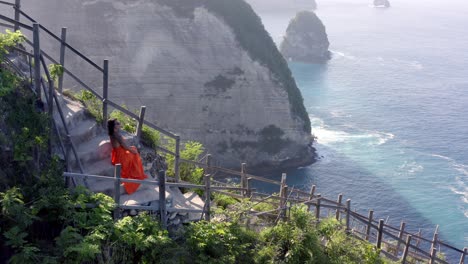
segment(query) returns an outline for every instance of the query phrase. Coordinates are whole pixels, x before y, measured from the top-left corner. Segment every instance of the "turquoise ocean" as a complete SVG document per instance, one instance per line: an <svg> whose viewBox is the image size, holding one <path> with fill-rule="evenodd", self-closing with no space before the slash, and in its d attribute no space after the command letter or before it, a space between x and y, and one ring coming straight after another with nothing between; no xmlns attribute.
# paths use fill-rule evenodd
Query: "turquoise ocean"
<svg viewBox="0 0 468 264"><path fill-rule="evenodd" d="M333 58L323 65L290 62L290 68L301 92L312 123L312 132L317 138L316 147L320 159L313 165L288 172L288 185L297 188L309 189L312 184L316 185L319 193L334 199L342 192L345 199L352 199L352 206L367 215L368 209L373 209L378 218L387 219L389 223L398 226L403 219L411 232L421 228L426 237L431 237L436 225L440 225L440 237L460 249L468 245L468 2L456 0L436 1L411 1L393 0L391 9L374 8L369 1L349 0L318 1L316 13L326 26ZM274 41L279 45L285 32L289 20L295 16L294 12L258 12ZM271 177L280 178L280 173Z"/></svg>

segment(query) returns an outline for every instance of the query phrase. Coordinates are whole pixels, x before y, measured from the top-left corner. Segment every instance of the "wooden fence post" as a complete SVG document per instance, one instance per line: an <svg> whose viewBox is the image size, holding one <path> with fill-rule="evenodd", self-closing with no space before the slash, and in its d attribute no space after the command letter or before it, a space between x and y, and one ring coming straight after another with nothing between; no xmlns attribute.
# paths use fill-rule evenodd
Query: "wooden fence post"
<svg viewBox="0 0 468 264"><path fill-rule="evenodd" d="M34 84L36 92L37 98L39 100L41 100L41 64L40 60L41 52L40 46L39 29L39 24L34 22L33 27L33 35L34 57L34 76L35 80Z"/></svg>
<svg viewBox="0 0 468 264"><path fill-rule="evenodd" d="M417 237L416 245L414 246L419 247L421 240L419 237L421 237L421 233L422 235L421 230L422 229L418 229L418 234L417 232L418 239Z"/></svg>
<svg viewBox="0 0 468 264"><path fill-rule="evenodd" d="M463 250L463 252L460 259L459 264L465 264L465 256L467 255L468 249L466 246Z"/></svg>
<svg viewBox="0 0 468 264"><path fill-rule="evenodd" d="M211 217L210 213L211 209L210 199L211 191L211 175L209 174L204 177L205 183L205 205L206 211L204 215L205 215L205 220L209 222Z"/></svg>
<svg viewBox="0 0 468 264"><path fill-rule="evenodd" d="M20 27L18 22L20 21L20 11L21 5L20 0L15 0L15 7L14 5L15 13L15 22L16 22L14 26L14 31L20 30Z"/></svg>
<svg viewBox="0 0 468 264"><path fill-rule="evenodd" d="M437 250L436 248L432 248L431 252L430 253L431 257L430 258L430 262L428 263L432 264L435 264L435 259L437 254Z"/></svg>
<svg viewBox="0 0 468 264"><path fill-rule="evenodd" d="M366 228L366 235L365 240L368 241L369 241L370 237L371 226L373 219L373 215L374 211L373 210L369 210L368 219L368 224Z"/></svg>
<svg viewBox="0 0 468 264"><path fill-rule="evenodd" d="M436 225L436 228L434 233L433 238L431 245L431 252L430 250L431 257L430 264L431 264L435 263L435 259L437 251L436 245L437 247L438 233L439 225Z"/></svg>
<svg viewBox="0 0 468 264"><path fill-rule="evenodd" d="M320 212L321 198L321 194L317 194L317 200L316 209L315 216L317 220L318 222L320 218Z"/></svg>
<svg viewBox="0 0 468 264"><path fill-rule="evenodd" d="M103 104L102 108L103 122L103 126L105 127L107 122L108 116L108 102L107 104L108 96L108 90L109 70L109 62L108 60L104 60L103 63L103 98L102 102Z"/></svg>
<svg viewBox="0 0 468 264"><path fill-rule="evenodd" d="M382 219L379 220L378 231L378 235L376 245L376 246L379 250L381 247L383 234L384 220Z"/></svg>
<svg viewBox="0 0 468 264"><path fill-rule="evenodd" d="M63 68L65 65L64 66L65 61L65 56L66 44L65 46L66 40L66 36L67 28L65 27L64 26L61 30L61 38L60 57L60 64ZM63 93L63 84L64 74L62 74L59 76L58 83L58 87L59 93Z"/></svg>
<svg viewBox="0 0 468 264"><path fill-rule="evenodd" d="M163 229L167 229L167 222L166 195L166 173L163 169L158 172L159 190L159 197L160 217L161 225Z"/></svg>
<svg viewBox="0 0 468 264"><path fill-rule="evenodd" d="M311 190L309 196L309 202L313 199L316 188L316 186L314 185L312 185ZM310 211L311 205L311 203L310 203L306 206L308 207L307 210Z"/></svg>
<svg viewBox="0 0 468 264"><path fill-rule="evenodd" d="M246 188L246 163L241 163L241 188ZM241 193L243 197L246 197L246 190L242 190Z"/></svg>
<svg viewBox="0 0 468 264"><path fill-rule="evenodd" d="M282 206L282 213L281 213L283 218L286 218L287 214L287 205L288 191L288 187L286 184L283 188Z"/></svg>
<svg viewBox="0 0 468 264"><path fill-rule="evenodd" d="M114 216L114 220L118 220L120 217L120 186L121 180L120 182L121 176L121 164L116 164L114 168L114 179L115 177L114 186L114 199L116 206L113 216Z"/></svg>
<svg viewBox="0 0 468 264"><path fill-rule="evenodd" d="M280 189L279 197L281 198L280 201L279 208L283 208L283 207L285 203L285 196L284 192L285 192L284 188L286 185L286 173L282 173Z"/></svg>
<svg viewBox="0 0 468 264"><path fill-rule="evenodd" d="M249 198L252 196L251 187L251 182L252 178L248 177L250 178L247 178L246 186L247 190L246 196Z"/></svg>
<svg viewBox="0 0 468 264"><path fill-rule="evenodd" d="M338 202L338 207L342 207L341 206L341 204L343 195L341 193L338 195L337 204ZM336 220L340 221L340 211L341 209L339 208L335 210L337 211L336 212L335 214Z"/></svg>
<svg viewBox="0 0 468 264"><path fill-rule="evenodd" d="M405 264L406 262L406 258L408 254L411 241L412 237L411 235L408 235L406 240L406 244L404 249L401 261L402 264Z"/></svg>
<svg viewBox="0 0 468 264"><path fill-rule="evenodd" d="M175 137L176 142L176 146L175 153L176 154L175 158L174 167L175 181L178 182L180 181L180 137L181 136L177 135ZM211 156L208 158L211 159Z"/></svg>
<svg viewBox="0 0 468 264"><path fill-rule="evenodd" d="M351 199L347 199L346 204L346 232L349 232L350 230L350 220L351 204Z"/></svg>
<svg viewBox="0 0 468 264"><path fill-rule="evenodd" d="M54 85L53 80L50 80L49 85L49 91L48 89L49 95L48 94L49 99L48 106L49 124L50 127L48 143L48 150L51 158L53 154L52 143L54 132L54 128L53 130L54 124L53 110L54 100ZM47 68L43 70L47 71Z"/></svg>
<svg viewBox="0 0 468 264"><path fill-rule="evenodd" d="M396 251L397 256L399 254L400 244L401 244L401 240L403 240L403 238L405 227L405 222L402 221L400 227L400 229L398 237L399 238L397 242Z"/></svg>
<svg viewBox="0 0 468 264"><path fill-rule="evenodd" d="M144 124L144 120L146 108L146 106L141 106L140 111L137 127L136 131L136 135L138 144L140 144L142 131L142 128Z"/></svg>

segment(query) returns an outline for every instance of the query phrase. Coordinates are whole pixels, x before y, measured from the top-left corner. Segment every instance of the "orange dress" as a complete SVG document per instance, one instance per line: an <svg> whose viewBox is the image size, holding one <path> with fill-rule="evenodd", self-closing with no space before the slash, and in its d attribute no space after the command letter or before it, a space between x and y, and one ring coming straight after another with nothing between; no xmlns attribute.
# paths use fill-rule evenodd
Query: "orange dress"
<svg viewBox="0 0 468 264"><path fill-rule="evenodd" d="M122 178L143 180L149 177L144 173L141 159L139 154L134 154L120 146L112 148L111 159L113 165L121 163L121 176ZM139 183L132 183L124 182L123 184L125 189L128 194L132 194L137 190L140 185ZM132 146L131 148L136 148Z"/></svg>

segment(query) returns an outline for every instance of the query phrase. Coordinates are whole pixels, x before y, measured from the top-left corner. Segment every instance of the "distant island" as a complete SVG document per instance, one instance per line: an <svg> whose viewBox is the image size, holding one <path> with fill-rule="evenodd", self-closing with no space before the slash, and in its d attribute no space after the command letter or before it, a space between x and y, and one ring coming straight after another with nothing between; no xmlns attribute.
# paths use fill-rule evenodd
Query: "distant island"
<svg viewBox="0 0 468 264"><path fill-rule="evenodd" d="M374 4L375 7L390 7L390 2L387 0L374 0L373 4Z"/></svg>
<svg viewBox="0 0 468 264"><path fill-rule="evenodd" d="M295 18L292 19L286 31L286 35L283 40L280 46L280 51L287 60L298 61L313 63L322 63L327 61L331 58L329 50L329 42L325 27L322 22L314 12L308 11L302 11L297 14Z"/></svg>

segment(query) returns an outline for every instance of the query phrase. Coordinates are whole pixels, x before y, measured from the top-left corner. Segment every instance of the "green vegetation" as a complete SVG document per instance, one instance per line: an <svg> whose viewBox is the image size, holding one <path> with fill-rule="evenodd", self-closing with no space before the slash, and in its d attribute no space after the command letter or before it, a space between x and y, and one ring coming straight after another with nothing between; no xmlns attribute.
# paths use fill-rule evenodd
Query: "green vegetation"
<svg viewBox="0 0 468 264"><path fill-rule="evenodd" d="M192 164L186 163L181 163L179 168L180 170L180 178L182 181L186 181L199 184L203 182L203 169L196 166ZM189 141L181 146L180 157L182 159L193 161L198 161L199 157L204 152L204 148L202 144L198 142L193 141ZM174 169L175 157L171 155L166 155L166 161L168 165L167 175L173 177L175 174ZM175 152L175 140L171 140L168 149L173 152Z"/></svg>
<svg viewBox="0 0 468 264"><path fill-rule="evenodd" d="M0 34L0 56L4 55L9 53L8 49L17 45L25 41L25 36L19 31L13 32L7 29L5 34Z"/></svg>
<svg viewBox="0 0 468 264"><path fill-rule="evenodd" d="M74 95L75 98L79 100L86 106L86 110L87 110L89 114L95 118L97 123L102 123L103 121L102 102L91 92L87 90L81 90L80 92Z"/></svg>
<svg viewBox="0 0 468 264"><path fill-rule="evenodd" d="M64 71L64 67L62 65L58 64L51 64L49 65L48 66L48 70L51 78L56 86L57 86L57 82L59 77L63 76Z"/></svg>

